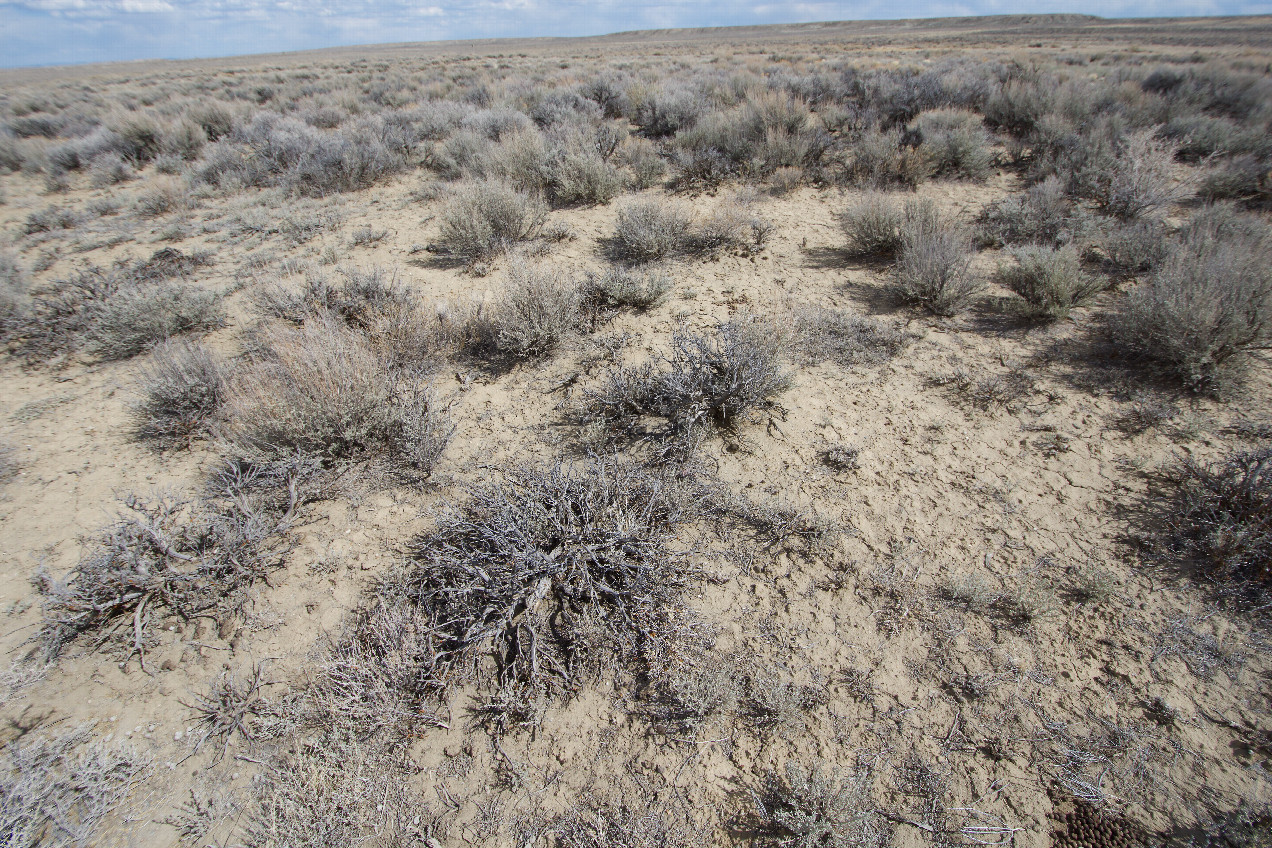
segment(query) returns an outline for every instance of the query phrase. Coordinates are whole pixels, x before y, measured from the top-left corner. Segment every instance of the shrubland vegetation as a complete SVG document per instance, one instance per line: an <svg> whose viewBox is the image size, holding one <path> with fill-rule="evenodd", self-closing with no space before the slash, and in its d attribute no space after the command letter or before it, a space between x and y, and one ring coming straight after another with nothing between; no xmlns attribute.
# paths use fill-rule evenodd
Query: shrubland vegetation
<svg viewBox="0 0 1272 848"><path fill-rule="evenodd" d="M1272 82L1265 62L1222 54L1105 50L854 55L828 42L798 54L417 58L163 74L99 89L59 80L0 90L1 335L13 374L32 381L88 379L127 387L127 434L164 470L188 460L187 492L120 493L121 516L85 540L73 566L38 571L29 662L91 662L95 651L159 676L225 648L192 709L208 749L255 776L238 796L198 794L168 821L188 840L227 826L241 844L791 845L885 845L901 831L943 844L1012 844L1023 798L1052 810L1054 843L1146 828L1220 827L1251 793L1249 755L1205 794L1182 778L1181 696L1219 697L1207 677L1224 672L1253 728L1266 714L1228 632L1190 610L1205 602L1257 635L1270 564L1267 351L1272 345L1272 235L1267 222ZM89 844L151 760L78 729L9 740L0 830L15 844ZM270 631L267 601L305 577L343 607L285 676L232 672L240 642L208 647L196 634ZM1082 536L1080 558L1000 470L1006 463L1051 486L1103 487L1099 506L1125 533ZM1197 709L1225 741L1185 750L1204 768L1227 766L1215 750L1264 751L1255 731ZM1126 630L1115 630L1150 566L1190 575ZM364 509L385 538L342 573L338 553ZM2 498L23 498L31 450L0 449ZM1097 653L1107 678L1075 680L1045 646ZM933 497L967 510L954 529L914 530ZM188 649L160 668L154 654L179 627ZM1087 445L1073 434L1102 414L1112 423ZM17 423L45 416L57 398L13 410ZM903 409L879 398L892 387L922 400ZM878 683L893 674L920 703ZM879 518L878 502L916 516ZM1197 412L1237 419L1224 431Z"/></svg>

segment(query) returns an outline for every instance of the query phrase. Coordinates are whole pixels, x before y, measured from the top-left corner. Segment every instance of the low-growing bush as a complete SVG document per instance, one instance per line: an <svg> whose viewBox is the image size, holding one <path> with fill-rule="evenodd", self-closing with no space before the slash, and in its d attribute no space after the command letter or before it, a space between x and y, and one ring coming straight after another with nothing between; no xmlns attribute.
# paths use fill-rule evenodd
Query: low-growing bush
<svg viewBox="0 0 1272 848"><path fill-rule="evenodd" d="M843 166L845 179L852 185L881 188L900 186L912 188L931 176L931 164L925 152L906 142L900 129L882 130L871 128L854 138L848 148Z"/></svg>
<svg viewBox="0 0 1272 848"><path fill-rule="evenodd" d="M579 327L584 293L574 280L563 279L559 269L548 265L517 261L509 266L506 282L487 318L491 340L499 352L520 359L542 356L551 352L572 332Z"/></svg>
<svg viewBox="0 0 1272 848"><path fill-rule="evenodd" d="M1111 141L1095 137L1090 143L1095 146L1073 170L1070 191L1094 201L1107 213L1123 219L1130 219L1163 213L1173 204L1188 196L1187 190L1178 174L1175 159L1177 148L1172 142L1159 140L1150 129L1127 133Z"/></svg>
<svg viewBox="0 0 1272 848"><path fill-rule="evenodd" d="M1209 201L1226 200L1238 200L1251 202L1267 200L1272 190L1272 182L1269 178L1270 170L1268 160L1246 155L1234 157L1213 165L1202 178L1199 188L1199 195Z"/></svg>
<svg viewBox="0 0 1272 848"><path fill-rule="evenodd" d="M617 663L638 659L680 635L686 615L679 600L696 571L689 556L668 545L675 531L701 514L699 486L672 472L654 472L618 458L601 458L570 466L563 463L511 469L501 481L476 487L466 501L446 508L435 530L415 539L406 568L380 584L379 603L367 617L400 616L405 605L424 627L408 676L389 688L423 696L440 693L474 671L480 683L515 689L524 697L576 689L581 679L613 669ZM363 633L376 632L372 621L365 621Z"/></svg>
<svg viewBox="0 0 1272 848"><path fill-rule="evenodd" d="M598 273L589 271L583 287L585 300L593 306L604 309L629 308L644 310L651 308L662 301L673 285L672 278L663 272L652 270L640 270L617 267L612 267Z"/></svg>
<svg viewBox="0 0 1272 848"><path fill-rule="evenodd" d="M997 247L1028 242L1057 246L1078 241L1090 226L1080 209L1076 208L1066 193L1063 182L1053 175L1027 189L1023 195L1015 195L990 206L982 213L978 228L978 239L983 245Z"/></svg>
<svg viewBox="0 0 1272 848"><path fill-rule="evenodd" d="M1133 275L1152 270L1164 260L1169 252L1171 243L1162 222L1151 219L1118 222L1103 236L1100 243L1104 263L1111 272L1126 275Z"/></svg>
<svg viewBox="0 0 1272 848"><path fill-rule="evenodd" d="M26 270L14 255L8 252L0 252L0 339L5 338L13 330L26 306L28 279Z"/></svg>
<svg viewBox="0 0 1272 848"><path fill-rule="evenodd" d="M1170 549L1191 559L1203 569L1203 574L1219 581L1248 586L1265 593L1272 587L1272 447L1264 446L1252 451L1235 453L1210 464L1190 457L1183 458L1167 471L1174 486L1174 496L1165 517Z"/></svg>
<svg viewBox="0 0 1272 848"><path fill-rule="evenodd" d="M55 658L79 636L93 634L96 648L112 639L127 646L126 657L136 653L143 668L153 637L151 629L163 609L187 619L198 615L233 616L241 607L251 586L281 565L286 548L280 536L288 528L303 494L300 486L314 471L311 463L294 454L281 464L229 463L216 474L205 495L191 503L164 496L149 500L131 495L122 501L125 509L118 521L94 535L74 569L62 580L40 572L35 581L43 597L43 623L37 638L47 659Z"/></svg>
<svg viewBox="0 0 1272 848"><path fill-rule="evenodd" d="M994 161L989 135L979 115L965 110L945 109L921 113L912 126L922 137L918 152L926 157L934 176L983 180L991 171Z"/></svg>
<svg viewBox="0 0 1272 848"><path fill-rule="evenodd" d="M168 338L187 332L206 331L219 327L224 322L219 296L195 284L167 279L148 279L136 269L121 265L110 269L91 268L33 292L29 306L16 320L10 334L17 352L29 360L37 361L83 350L103 360L123 359L144 352Z"/></svg>
<svg viewBox="0 0 1272 848"><path fill-rule="evenodd" d="M970 236L957 224L942 217L929 202L925 204L913 203L907 204L901 245L892 274L893 287L904 302L924 307L937 315L948 316L964 309L983 288L983 283L973 275L970 268L971 254Z"/></svg>
<svg viewBox="0 0 1272 848"><path fill-rule="evenodd" d="M1272 240L1263 221L1221 209L1194 218L1146 282L1130 292L1111 322L1112 340L1129 357L1158 367L1193 391L1220 393L1230 377L1238 376L1252 353L1272 346Z"/></svg>
<svg viewBox="0 0 1272 848"><path fill-rule="evenodd" d="M1012 248L1009 252L1014 262L1001 264L995 275L995 281L1019 295L1025 301L1020 310L1027 319L1038 321L1053 321L1065 318L1073 307L1084 304L1105 288L1104 281L1084 272L1077 249L1071 245L1058 248L1034 245Z"/></svg>
<svg viewBox="0 0 1272 848"><path fill-rule="evenodd" d="M781 340L773 328L756 324L730 323L721 325L714 336L678 332L673 335L671 352L658 364L652 363L611 371L600 388L585 391L580 413L581 420L601 427L618 439L638 441L652 439L669 445L672 450L690 445L704 433L719 430L732 430L762 410L773 409L775 396L787 388L790 379L781 363ZM649 429L649 418L660 419L662 424Z"/></svg>
<svg viewBox="0 0 1272 848"><path fill-rule="evenodd" d="M707 216L696 220L678 204L661 204L656 201L636 201L620 209L617 217L615 235L609 240L608 251L612 259L636 263L650 262L685 255L707 255L730 249L753 250L762 248L772 230L772 224L752 214L744 202L734 199L721 202Z"/></svg>
<svg viewBox="0 0 1272 848"><path fill-rule="evenodd" d="M161 345L154 350L149 363L140 370L136 381L139 398L132 410L138 436L169 445L187 442L202 430L219 409L225 395L225 376L220 361L202 343L176 340Z"/></svg>
<svg viewBox="0 0 1272 848"><path fill-rule="evenodd" d="M901 234L905 219L903 207L889 195L881 192L868 192L847 208L841 216L840 222L847 239L848 253L857 256L894 256L901 247Z"/></svg>
<svg viewBox="0 0 1272 848"><path fill-rule="evenodd" d="M406 479L419 480L429 476L449 437L449 429L428 387L417 379L393 370L362 334L329 318L317 317L298 327L270 327L262 332L260 359L241 368L229 381L222 419L224 435L244 457L276 462L297 454L320 457L327 465L348 461L379 462Z"/></svg>
<svg viewBox="0 0 1272 848"><path fill-rule="evenodd" d="M794 314L795 346L809 361L831 361L844 367L878 364L890 360L910 342L912 337L896 325L830 308L812 307L799 310Z"/></svg>
<svg viewBox="0 0 1272 848"><path fill-rule="evenodd" d="M773 832L772 845L827 846L831 848L847 848L851 846L882 846L890 843L894 827L888 818L882 815L872 801L873 775L864 767L845 772L820 762L807 764L791 761L786 764L785 774L780 778L774 775L765 789L757 798L764 825Z"/></svg>
<svg viewBox="0 0 1272 848"><path fill-rule="evenodd" d="M634 201L618 210L615 233L610 245L610 252L614 259L633 262L647 262L669 258L684 251L688 242L692 221L691 216L677 205L653 200Z"/></svg>
<svg viewBox="0 0 1272 848"><path fill-rule="evenodd" d="M457 191L442 214L439 243L450 255L469 263L488 260L501 254L514 244L532 239L539 233L548 212L544 203L499 182L483 181L466 186Z"/></svg>
<svg viewBox="0 0 1272 848"><path fill-rule="evenodd" d="M8 848L73 848L94 843L100 825L147 775L151 767L150 758L122 742L113 744L95 740L91 723L53 733L23 734L6 746L4 759L0 766L0 831Z"/></svg>

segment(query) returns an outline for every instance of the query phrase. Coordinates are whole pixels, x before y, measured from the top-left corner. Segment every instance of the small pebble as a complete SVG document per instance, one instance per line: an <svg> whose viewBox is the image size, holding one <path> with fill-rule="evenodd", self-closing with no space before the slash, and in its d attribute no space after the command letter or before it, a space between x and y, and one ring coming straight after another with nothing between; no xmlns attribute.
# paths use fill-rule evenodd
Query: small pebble
<svg viewBox="0 0 1272 848"><path fill-rule="evenodd" d="M183 734L181 731L178 731L174 733L174 741L178 741L182 738Z"/></svg>

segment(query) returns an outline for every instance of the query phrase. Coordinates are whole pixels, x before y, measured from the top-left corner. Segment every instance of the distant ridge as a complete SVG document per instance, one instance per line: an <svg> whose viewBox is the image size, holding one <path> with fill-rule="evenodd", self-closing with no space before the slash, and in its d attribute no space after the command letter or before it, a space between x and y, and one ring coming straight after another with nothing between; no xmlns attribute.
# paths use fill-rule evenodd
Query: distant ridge
<svg viewBox="0 0 1272 848"><path fill-rule="evenodd" d="M836 21L621 31L603 35L475 39L425 42L403 42L331 47L289 52L189 59L156 59L121 62L0 69L0 85L58 78L82 78L134 72L140 67L204 70L344 61L414 55L424 59L466 55L543 54L636 45L684 46L695 42L757 46L804 42L957 49L1023 47L1022 40L1069 38L1108 48L1127 41L1139 47L1187 48L1272 47L1272 15L1153 18L1107 18L1084 14L1058 13L1054 14L1020 14L884 20Z"/></svg>

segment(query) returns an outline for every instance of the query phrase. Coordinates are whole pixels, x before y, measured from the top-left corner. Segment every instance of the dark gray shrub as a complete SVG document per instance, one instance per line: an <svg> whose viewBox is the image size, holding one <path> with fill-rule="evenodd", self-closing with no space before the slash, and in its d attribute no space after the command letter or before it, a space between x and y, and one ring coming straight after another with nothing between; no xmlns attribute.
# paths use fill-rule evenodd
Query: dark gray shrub
<svg viewBox="0 0 1272 848"><path fill-rule="evenodd" d="M1079 240L1091 226L1088 219L1071 201L1060 178L1053 175L1027 189L1023 195L1016 195L989 206L982 214L978 229L978 240L987 246L999 246L1029 242L1059 246Z"/></svg>

